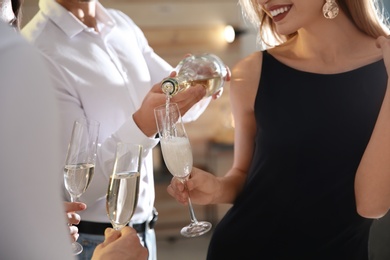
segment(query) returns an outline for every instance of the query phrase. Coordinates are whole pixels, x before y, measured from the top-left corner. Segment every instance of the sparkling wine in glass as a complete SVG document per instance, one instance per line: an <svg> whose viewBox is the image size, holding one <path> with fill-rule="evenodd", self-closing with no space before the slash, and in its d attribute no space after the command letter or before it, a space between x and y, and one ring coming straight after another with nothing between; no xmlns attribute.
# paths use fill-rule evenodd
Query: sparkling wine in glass
<svg viewBox="0 0 390 260"><path fill-rule="evenodd" d="M129 143L124 143L120 142L117 145L113 170L109 183L106 196L106 208L108 217L112 225L115 230L120 230L130 222L136 208L138 200L140 180L140 174L142 163L142 158L143 148L141 145Z"/></svg>
<svg viewBox="0 0 390 260"><path fill-rule="evenodd" d="M158 130L163 157L166 165L171 174L183 182L187 190L188 191L186 183L192 170L193 162L192 149L182 121L180 112L176 103L172 103L168 103L154 109L155 116ZM181 234L186 237L194 237L202 235L209 231L213 225L206 221L198 221L196 218L191 201L189 191L188 194L188 204L191 223L181 229Z"/></svg>
<svg viewBox="0 0 390 260"><path fill-rule="evenodd" d="M74 123L72 133L67 152L64 169L64 181L65 187L69 194L72 202L78 201L80 197L87 189L92 179L94 172L96 159L97 147L100 123L97 121L85 118L78 118ZM79 243L75 242L72 245L74 255L77 255L81 253L83 249Z"/></svg>

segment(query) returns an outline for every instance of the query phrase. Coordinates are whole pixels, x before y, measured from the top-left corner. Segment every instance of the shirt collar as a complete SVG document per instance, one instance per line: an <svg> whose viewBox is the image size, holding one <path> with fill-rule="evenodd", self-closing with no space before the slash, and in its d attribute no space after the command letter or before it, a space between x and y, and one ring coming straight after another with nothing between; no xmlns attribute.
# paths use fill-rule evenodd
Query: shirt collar
<svg viewBox="0 0 390 260"><path fill-rule="evenodd" d="M79 20L75 16L54 0L39 0L39 6L40 10L56 24L60 28L67 34L69 38L71 38L85 30L87 31L91 30ZM96 17L99 23L111 30L116 24L114 20L100 2L96 2L97 5L96 10Z"/></svg>

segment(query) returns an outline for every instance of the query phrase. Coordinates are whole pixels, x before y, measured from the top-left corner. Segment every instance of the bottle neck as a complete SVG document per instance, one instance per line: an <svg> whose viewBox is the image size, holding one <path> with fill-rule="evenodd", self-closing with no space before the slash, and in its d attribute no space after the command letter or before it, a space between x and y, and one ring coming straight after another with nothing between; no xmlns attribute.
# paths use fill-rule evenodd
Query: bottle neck
<svg viewBox="0 0 390 260"><path fill-rule="evenodd" d="M175 95L180 91L182 87L181 84L184 82L189 81L191 77L185 74L180 74L175 77L169 77L164 79L161 86L162 90L165 94L169 94L171 97Z"/></svg>
<svg viewBox="0 0 390 260"><path fill-rule="evenodd" d="M171 97L175 95L179 92L179 83L177 79L178 78L174 78L170 77L169 78L165 78L162 82L161 87L163 92Z"/></svg>

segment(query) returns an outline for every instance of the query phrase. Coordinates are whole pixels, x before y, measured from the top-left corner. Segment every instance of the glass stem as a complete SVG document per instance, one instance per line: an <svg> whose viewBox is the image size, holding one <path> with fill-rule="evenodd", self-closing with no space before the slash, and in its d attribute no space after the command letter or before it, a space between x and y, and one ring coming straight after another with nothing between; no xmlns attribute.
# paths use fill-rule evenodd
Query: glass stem
<svg viewBox="0 0 390 260"><path fill-rule="evenodd" d="M188 189L186 181L185 180L184 184L186 191L187 189L188 197L188 204L189 212L192 225L193 224L199 223L198 222L195 215L193 208L192 201L191 203L190 193Z"/></svg>
<svg viewBox="0 0 390 260"><path fill-rule="evenodd" d="M73 202L77 202L78 198L76 196L70 195L70 201ZM72 226L72 224L68 223L67 222L68 226ZM74 246L75 242L74 243L73 241L72 246L75 247L75 244Z"/></svg>
<svg viewBox="0 0 390 260"><path fill-rule="evenodd" d="M78 197L71 195L70 198L71 202L78 202Z"/></svg>

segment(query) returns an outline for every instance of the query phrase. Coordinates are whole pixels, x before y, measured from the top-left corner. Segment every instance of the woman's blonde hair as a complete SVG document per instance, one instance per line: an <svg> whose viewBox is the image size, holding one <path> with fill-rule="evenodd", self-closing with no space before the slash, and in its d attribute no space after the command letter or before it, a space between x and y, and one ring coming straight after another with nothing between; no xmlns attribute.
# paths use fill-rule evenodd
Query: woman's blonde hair
<svg viewBox="0 0 390 260"><path fill-rule="evenodd" d="M389 22L386 18L381 0L336 0L337 3L342 10L361 31L375 38L382 36L390 35L390 27ZM281 35L276 32L275 25L272 20L272 18L268 16L257 2L257 0L239 0L239 3L242 9L244 18L245 18L255 26L258 30L258 39L263 48L279 45L296 35L296 32L289 35Z"/></svg>

